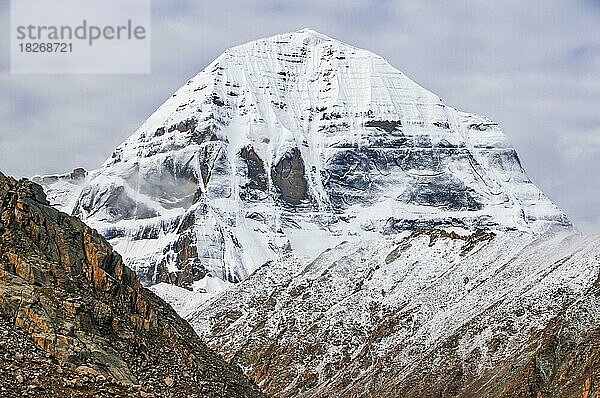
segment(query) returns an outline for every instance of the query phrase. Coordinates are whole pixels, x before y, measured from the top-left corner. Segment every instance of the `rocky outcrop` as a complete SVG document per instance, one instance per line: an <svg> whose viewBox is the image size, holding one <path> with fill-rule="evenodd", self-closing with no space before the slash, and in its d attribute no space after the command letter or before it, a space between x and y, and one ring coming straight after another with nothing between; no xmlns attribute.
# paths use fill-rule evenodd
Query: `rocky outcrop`
<svg viewBox="0 0 600 398"><path fill-rule="evenodd" d="M32 180L37 183L44 184L53 184L57 182L64 181L75 184L83 183L88 175L88 171L83 168L79 167L80 168L75 168L72 172L60 175L35 176Z"/></svg>
<svg viewBox="0 0 600 398"><path fill-rule="evenodd" d="M0 383L0 397L21 397L25 396L34 397L98 397L102 398L119 397L135 397L150 396L146 388L136 384L123 384L114 379L107 378L88 366L80 366L65 364L60 362L33 341L25 331L15 327L11 320L0 316Z"/></svg>
<svg viewBox="0 0 600 398"><path fill-rule="evenodd" d="M294 148L285 153L283 157L278 161L271 172L272 181L276 189L280 195L280 199L285 203L296 206L299 205L308 198L307 185L305 178L305 166L300 151L296 148Z"/></svg>
<svg viewBox="0 0 600 398"><path fill-rule="evenodd" d="M201 342L194 332L165 302L143 287L134 272L124 266L121 258L99 234L78 220L50 207L41 187L26 180L18 181L0 174L0 314L3 328L12 340L20 340L24 334L36 345L35 350L30 343L18 343L26 347L20 351L11 344L11 350L20 352L15 361L4 355L5 365L11 369L27 370L16 382L8 372L0 371L0 382L8 396L17 396L16 392L26 381L31 384L32 396L67 393L112 396L152 396L260 397L261 393L234 367L225 363ZM78 375L71 384L63 381Z"/></svg>
<svg viewBox="0 0 600 398"><path fill-rule="evenodd" d="M240 157L245 161L246 167L246 175L247 181L241 186L240 197L243 200L259 200L265 197L265 194L268 190L268 179L263 160L256 153L251 144L242 148L240 152Z"/></svg>

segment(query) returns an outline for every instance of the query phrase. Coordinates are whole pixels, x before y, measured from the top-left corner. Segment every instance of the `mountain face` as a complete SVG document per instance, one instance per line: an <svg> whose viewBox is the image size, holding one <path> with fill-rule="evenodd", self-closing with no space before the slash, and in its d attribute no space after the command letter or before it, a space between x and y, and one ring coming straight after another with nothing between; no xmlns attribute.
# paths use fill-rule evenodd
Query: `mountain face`
<svg viewBox="0 0 600 398"><path fill-rule="evenodd" d="M146 286L165 282L201 292L214 291L244 280L262 264L291 254L310 259L342 242L371 237L389 238L408 230L452 227L455 231L494 230L540 234L553 226L570 227L568 220L527 178L515 153L497 124L485 118L453 109L373 53L347 45L308 29L251 42L228 50L171 96L132 136L119 146L101 168L88 173L80 169L62 176L40 177L37 181L44 185L51 202L97 229L111 243Z"/></svg>
<svg viewBox="0 0 600 398"><path fill-rule="evenodd" d="M594 340L600 333L600 238L575 234L565 215L532 184L498 125L483 117L454 110L378 56L306 29L248 43L228 50L176 92L123 143L99 169L38 178L52 203L88 222L123 254L123 261L191 323L197 333L230 362L240 366L266 393L278 397L599 397L599 352Z"/></svg>
<svg viewBox="0 0 600 398"><path fill-rule="evenodd" d="M0 396L5 397L36 396L74 396L123 397L140 396L263 397L260 391L245 378L237 368L226 363L202 343L189 325L174 312L165 302L143 287L133 271L124 266L121 258L99 234L78 220L50 207L41 186L23 180L17 181L0 174L0 346L4 353L0 358Z"/></svg>

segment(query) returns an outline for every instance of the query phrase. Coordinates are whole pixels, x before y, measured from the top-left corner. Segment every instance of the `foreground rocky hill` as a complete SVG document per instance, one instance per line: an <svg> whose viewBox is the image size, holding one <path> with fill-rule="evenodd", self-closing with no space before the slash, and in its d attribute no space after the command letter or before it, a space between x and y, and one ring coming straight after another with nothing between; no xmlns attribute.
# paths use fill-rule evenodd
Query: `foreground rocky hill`
<svg viewBox="0 0 600 398"><path fill-rule="evenodd" d="M18 181L0 174L0 332L0 344L3 354L0 358L0 396L111 396L210 397L262 397L260 391L245 378L237 368L226 363L202 343L189 325L176 314L164 301L142 287L135 273L123 265L121 258L99 234L78 220L50 207L41 187L26 180Z"/></svg>

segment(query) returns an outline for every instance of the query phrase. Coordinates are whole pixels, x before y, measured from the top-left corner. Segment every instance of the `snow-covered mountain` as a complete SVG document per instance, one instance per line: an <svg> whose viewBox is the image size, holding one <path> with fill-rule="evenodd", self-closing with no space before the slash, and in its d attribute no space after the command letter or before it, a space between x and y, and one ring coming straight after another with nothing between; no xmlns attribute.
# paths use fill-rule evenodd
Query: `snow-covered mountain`
<svg viewBox="0 0 600 398"><path fill-rule="evenodd" d="M595 396L591 380L600 352L592 343L600 331L600 238L577 235L564 214L527 178L516 153L497 124L481 116L457 111L377 56L307 29L255 41L228 50L170 97L99 169L37 178L45 187L50 201L96 228L109 240L143 282L172 305L216 351L237 364L269 394L280 397L486 397Z"/></svg>
<svg viewBox="0 0 600 398"><path fill-rule="evenodd" d="M497 124L483 117L457 111L373 53L350 46L313 31L307 29L259 40L229 49L172 95L136 132L116 149L102 167L88 173L82 170L61 176L39 177L52 203L99 229L147 285L165 282L200 291L213 291L241 281L266 262L291 254L309 260L342 242L382 237L391 239L403 231L437 227L464 233L480 228L492 231L517 231L538 235L554 226L571 227L564 214L541 193L526 176L517 156Z"/></svg>

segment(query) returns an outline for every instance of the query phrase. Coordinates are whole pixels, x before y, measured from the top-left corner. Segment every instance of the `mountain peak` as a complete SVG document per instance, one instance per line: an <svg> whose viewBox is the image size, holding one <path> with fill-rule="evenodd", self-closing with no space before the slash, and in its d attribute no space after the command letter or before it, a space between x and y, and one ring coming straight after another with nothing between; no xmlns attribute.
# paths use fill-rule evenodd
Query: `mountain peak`
<svg viewBox="0 0 600 398"><path fill-rule="evenodd" d="M351 47L353 47L329 36L319 32L313 29L305 27L296 31L287 32L278 34L260 39L255 40L246 44L249 44L255 41L265 41L285 43L285 41L292 39L312 39L305 42L306 45L314 45L323 42L334 42L342 44Z"/></svg>
<svg viewBox="0 0 600 398"><path fill-rule="evenodd" d="M223 54L214 61L218 64L222 59L228 55L243 54L250 59L263 57L265 50L273 54L280 54L290 53L295 50L299 50L307 53L314 54L324 50L320 47L327 47L324 49L328 51L341 52L348 51L359 52L363 57L370 58L381 58L381 57L366 50L361 49L316 31L309 28L304 28L297 31L283 33L257 39L225 50Z"/></svg>
<svg viewBox="0 0 600 398"><path fill-rule="evenodd" d="M305 28L307 27L300 29L297 31L295 33L308 35L325 39L329 40L333 40L331 38L326 35L325 35L310 28Z"/></svg>
<svg viewBox="0 0 600 398"><path fill-rule="evenodd" d="M173 94L132 136L119 146L100 169L90 172L82 182L51 184L49 199L98 228L116 247L147 284L167 282L206 291L243 280L260 265L289 253L311 258L341 242L380 237L385 239L416 229L446 228L472 231L479 229L498 231L519 230L539 234L554 226L569 227L568 219L527 178L516 153L496 123L484 117L455 110L375 54L339 42L311 30L304 29L232 47Z"/></svg>
<svg viewBox="0 0 600 398"><path fill-rule="evenodd" d="M324 35L310 28L306 27L304 28L302 28L296 31L296 33L307 34L319 36L324 36Z"/></svg>

